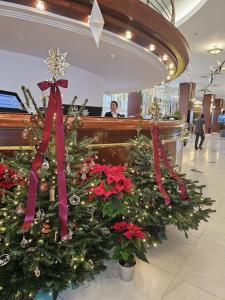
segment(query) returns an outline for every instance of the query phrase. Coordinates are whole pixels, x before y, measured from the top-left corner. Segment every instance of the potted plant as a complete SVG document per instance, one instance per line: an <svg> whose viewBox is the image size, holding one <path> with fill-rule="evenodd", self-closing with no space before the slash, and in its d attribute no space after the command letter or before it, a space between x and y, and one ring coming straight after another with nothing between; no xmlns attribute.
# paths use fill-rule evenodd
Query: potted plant
<svg viewBox="0 0 225 300"><path fill-rule="evenodd" d="M128 203L131 204L133 200L131 179L126 177L125 172L125 166L120 166L102 165L96 164L91 170L92 175L97 175L96 185L89 190L89 201L97 203L98 206L104 217L106 216L112 219L117 216L126 214Z"/></svg>
<svg viewBox="0 0 225 300"><path fill-rule="evenodd" d="M111 236L112 243L113 241L114 249L113 258L119 260L120 272L120 276L122 280L127 281L131 281L134 277L136 261L135 256L148 263L148 261L145 254L146 250L143 241L145 238L145 234L140 227L132 223L128 223L123 221L114 223L112 227L113 232Z"/></svg>

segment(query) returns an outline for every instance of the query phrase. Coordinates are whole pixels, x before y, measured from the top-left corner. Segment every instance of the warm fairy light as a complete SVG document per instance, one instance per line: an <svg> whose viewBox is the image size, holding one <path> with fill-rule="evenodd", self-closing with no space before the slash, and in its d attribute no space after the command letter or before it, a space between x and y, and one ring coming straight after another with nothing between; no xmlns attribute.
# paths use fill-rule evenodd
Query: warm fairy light
<svg viewBox="0 0 225 300"><path fill-rule="evenodd" d="M173 75L174 74L174 70L170 70L169 73L171 75Z"/></svg>
<svg viewBox="0 0 225 300"><path fill-rule="evenodd" d="M132 35L131 30L130 32L129 30L125 32L125 38L129 40L132 39Z"/></svg>
<svg viewBox="0 0 225 300"><path fill-rule="evenodd" d="M46 9L44 1L38 0L36 3L36 8L42 11L44 11Z"/></svg>
<svg viewBox="0 0 225 300"><path fill-rule="evenodd" d="M164 54L162 58L163 61L167 61L168 59L168 55Z"/></svg>
<svg viewBox="0 0 225 300"><path fill-rule="evenodd" d="M169 69L173 69L174 68L174 64L172 63L171 62L168 66Z"/></svg>
<svg viewBox="0 0 225 300"><path fill-rule="evenodd" d="M157 243L153 243L153 246L156 247L157 247Z"/></svg>
<svg viewBox="0 0 225 300"><path fill-rule="evenodd" d="M156 48L154 44L150 44L149 49L151 51L155 51Z"/></svg>

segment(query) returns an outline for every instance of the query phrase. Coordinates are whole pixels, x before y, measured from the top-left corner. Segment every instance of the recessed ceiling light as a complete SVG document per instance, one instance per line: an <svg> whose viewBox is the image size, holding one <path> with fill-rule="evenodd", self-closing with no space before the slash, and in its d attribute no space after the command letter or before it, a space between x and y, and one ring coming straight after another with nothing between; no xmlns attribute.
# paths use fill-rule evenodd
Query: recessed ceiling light
<svg viewBox="0 0 225 300"><path fill-rule="evenodd" d="M38 0L36 3L36 8L43 11L46 9L44 1Z"/></svg>
<svg viewBox="0 0 225 300"><path fill-rule="evenodd" d="M168 66L169 69L173 69L174 68L174 64L172 63L171 62Z"/></svg>
<svg viewBox="0 0 225 300"><path fill-rule="evenodd" d="M125 38L127 39L131 39L132 38L132 34L131 31L126 31L125 34Z"/></svg>
<svg viewBox="0 0 225 300"><path fill-rule="evenodd" d="M168 75L166 79L169 80L171 79L171 76Z"/></svg>
<svg viewBox="0 0 225 300"><path fill-rule="evenodd" d="M218 53L225 51L223 49L219 48L215 47L217 48L213 48L206 51L208 52L215 55L216 54L220 54Z"/></svg>
<svg viewBox="0 0 225 300"><path fill-rule="evenodd" d="M154 44L150 44L149 49L150 51L154 51L156 48Z"/></svg>
<svg viewBox="0 0 225 300"><path fill-rule="evenodd" d="M174 70L170 70L169 73L171 75L173 75L174 74Z"/></svg>
<svg viewBox="0 0 225 300"><path fill-rule="evenodd" d="M168 59L168 55L164 54L162 58L163 61L167 61Z"/></svg>
<svg viewBox="0 0 225 300"><path fill-rule="evenodd" d="M91 15L88 15L86 19L86 21L89 25Z"/></svg>

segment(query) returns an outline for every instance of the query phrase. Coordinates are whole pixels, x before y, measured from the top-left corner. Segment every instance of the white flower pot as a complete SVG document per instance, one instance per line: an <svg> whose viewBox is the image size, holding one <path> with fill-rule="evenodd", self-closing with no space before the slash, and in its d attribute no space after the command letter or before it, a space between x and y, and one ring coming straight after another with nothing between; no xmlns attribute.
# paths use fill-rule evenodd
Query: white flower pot
<svg viewBox="0 0 225 300"><path fill-rule="evenodd" d="M135 264L133 266L129 267L123 266L119 261L119 268L120 268L119 270L120 278L124 281L128 282L132 280L133 280L135 272L136 265L136 261Z"/></svg>

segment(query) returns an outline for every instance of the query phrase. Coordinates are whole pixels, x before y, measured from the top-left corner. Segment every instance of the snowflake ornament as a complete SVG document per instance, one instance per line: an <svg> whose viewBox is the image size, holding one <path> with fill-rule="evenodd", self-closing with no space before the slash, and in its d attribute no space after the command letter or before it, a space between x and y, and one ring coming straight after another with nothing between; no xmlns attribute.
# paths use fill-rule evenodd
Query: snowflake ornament
<svg viewBox="0 0 225 300"><path fill-rule="evenodd" d="M85 108L82 112L82 116L84 116L85 117L89 115L89 111L86 109Z"/></svg>
<svg viewBox="0 0 225 300"><path fill-rule="evenodd" d="M62 78L65 74L65 69L70 65L66 61L67 52L61 53L59 47L58 49L54 49L50 48L48 52L49 52L49 56L48 57L44 62L48 65L48 69L49 71L52 75L55 80L58 76L62 76Z"/></svg>

